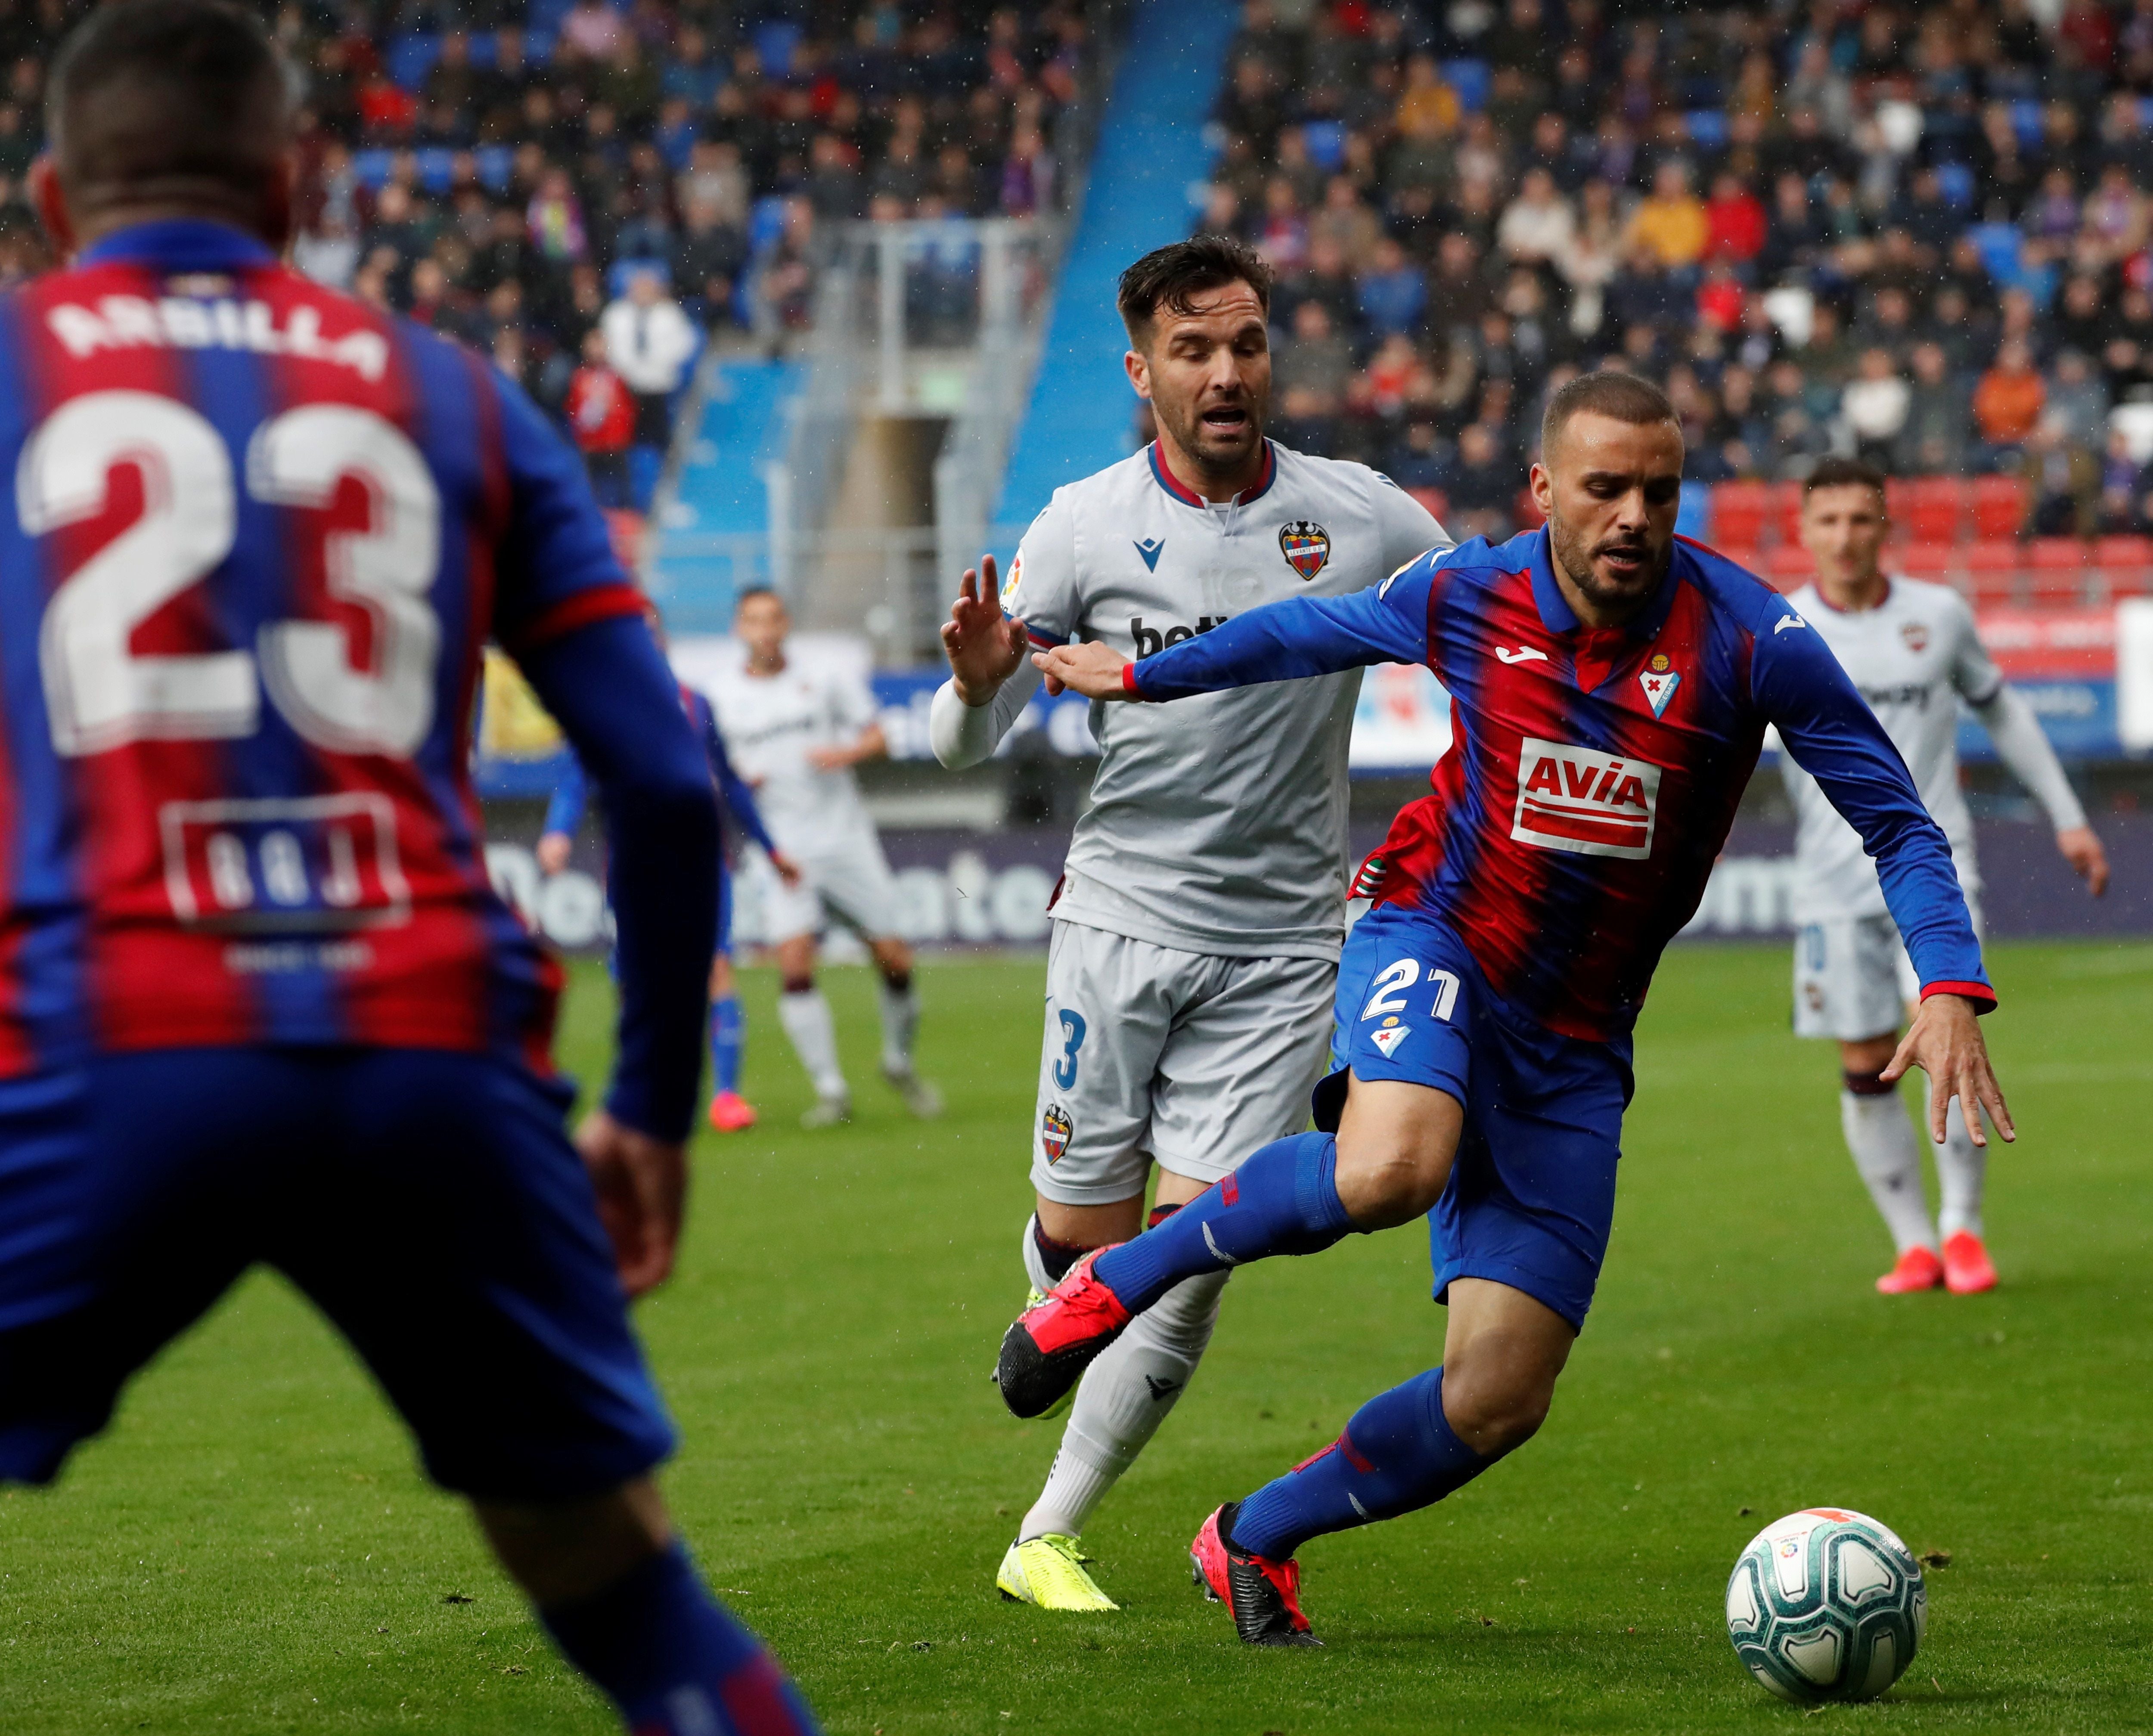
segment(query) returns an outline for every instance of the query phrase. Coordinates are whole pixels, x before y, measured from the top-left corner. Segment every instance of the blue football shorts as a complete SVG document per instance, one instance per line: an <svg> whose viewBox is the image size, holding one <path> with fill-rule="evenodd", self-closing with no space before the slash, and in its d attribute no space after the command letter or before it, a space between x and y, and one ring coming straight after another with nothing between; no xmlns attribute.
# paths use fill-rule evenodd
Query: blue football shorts
<svg viewBox="0 0 2153 1736"><path fill-rule="evenodd" d="M1501 1282L1533 1296L1580 1330L1593 1296L1611 1226L1622 1115L1633 1090L1629 1039L1597 1043L1555 1034L1494 993L1448 921L1423 909L1385 903L1366 914L1350 932L1340 962L1331 1077L1316 1091L1317 1126L1335 1129L1348 1068L1362 1081L1398 1080L1446 1092L1464 1107L1463 1126L1453 1173L1429 1218L1435 1299L1443 1301L1453 1279L1474 1278Z"/></svg>
<svg viewBox="0 0 2153 1736"><path fill-rule="evenodd" d="M506 1057L419 1051L257 1047L167 1051L104 1057L81 1067L0 1084L0 1481L48 1482L76 1444L104 1428L126 1380L259 1261L283 1272L349 1340L415 1433L428 1473L441 1485L484 1500L551 1504L593 1497L649 1470L670 1453L674 1438L634 1336L588 1177L562 1126L573 1088Z"/></svg>

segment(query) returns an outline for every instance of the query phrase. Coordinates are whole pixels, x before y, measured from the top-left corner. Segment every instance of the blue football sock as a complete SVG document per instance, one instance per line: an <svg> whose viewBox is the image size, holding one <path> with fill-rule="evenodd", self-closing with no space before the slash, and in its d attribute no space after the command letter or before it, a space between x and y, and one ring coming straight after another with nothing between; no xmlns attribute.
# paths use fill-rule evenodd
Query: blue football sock
<svg viewBox="0 0 2153 1736"><path fill-rule="evenodd" d="M729 994L712 1003L709 1026L710 1047L713 1062L715 1090L720 1094L737 1090L745 1041L745 1012L736 995Z"/></svg>
<svg viewBox="0 0 2153 1736"><path fill-rule="evenodd" d="M1183 1279L1272 1255L1311 1254L1329 1247L1354 1229L1335 1187L1336 1143L1333 1135L1310 1133L1274 1142L1251 1155L1239 1168L1154 1228L1100 1256L1092 1271L1133 1314L1147 1309Z"/></svg>
<svg viewBox="0 0 2153 1736"><path fill-rule="evenodd" d="M540 1612L542 1621L568 1659L614 1701L633 1736L812 1736L817 1727L796 1690L756 1639L718 1604L701 1582L685 1548L676 1542L593 1597Z"/></svg>
<svg viewBox="0 0 2153 1736"><path fill-rule="evenodd" d="M1244 1500L1231 1523L1234 1545L1276 1561L1290 1559L1306 1539L1411 1512L1439 1500L1481 1473L1502 1455L1479 1455L1453 1431L1443 1415L1440 1367L1376 1397L1356 1411L1337 1441Z"/></svg>

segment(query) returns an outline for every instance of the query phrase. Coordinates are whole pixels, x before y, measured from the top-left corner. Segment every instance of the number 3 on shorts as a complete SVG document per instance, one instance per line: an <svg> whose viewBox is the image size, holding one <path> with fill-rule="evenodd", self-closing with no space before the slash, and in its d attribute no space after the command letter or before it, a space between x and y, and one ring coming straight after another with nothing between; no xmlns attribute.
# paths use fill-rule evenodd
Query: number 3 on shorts
<svg viewBox="0 0 2153 1736"><path fill-rule="evenodd" d="M1064 1052L1052 1068L1051 1076L1057 1086L1065 1092L1073 1089L1077 1076L1077 1057L1087 1033L1086 1022L1082 1015L1065 1010L1058 1016L1065 1040Z"/></svg>

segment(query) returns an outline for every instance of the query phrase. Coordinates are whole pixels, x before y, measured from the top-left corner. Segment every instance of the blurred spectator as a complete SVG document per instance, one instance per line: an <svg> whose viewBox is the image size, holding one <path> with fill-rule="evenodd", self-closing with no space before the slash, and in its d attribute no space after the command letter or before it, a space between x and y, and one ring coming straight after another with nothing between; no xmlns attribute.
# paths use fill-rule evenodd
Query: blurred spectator
<svg viewBox="0 0 2153 1736"><path fill-rule="evenodd" d="M600 504L610 509L630 506L629 453L638 433L639 404L625 382L608 364L606 337L596 329L584 336L582 363L569 379L564 411L576 444L582 454Z"/></svg>
<svg viewBox="0 0 2153 1736"><path fill-rule="evenodd" d="M1506 257L1524 264L1537 266L1557 259L1569 249L1575 232L1575 219L1568 201L1558 191L1552 172L1537 165L1525 171L1518 196L1504 209L1495 233L1498 244Z"/></svg>
<svg viewBox="0 0 2153 1736"><path fill-rule="evenodd" d="M1514 460L1487 425L1477 420L1463 429L1453 461L1442 469L1440 486L1448 504L1444 527L1459 540L1483 535L1493 542L1506 539L1514 530L1510 508L1520 484Z"/></svg>
<svg viewBox="0 0 2153 1736"><path fill-rule="evenodd" d="M1694 266L1703 256L1710 232L1705 207L1691 190L1688 165L1677 159L1662 162L1654 173L1652 195L1639 203L1631 219L1627 233L1630 242L1642 247L1661 266L1678 269Z"/></svg>
<svg viewBox="0 0 2153 1736"><path fill-rule="evenodd" d="M1273 362L1275 388L1283 395L1299 389L1317 400L1327 411L1342 395L1352 370L1352 351L1349 341L1334 328L1329 310L1321 300L1311 299L1302 302L1293 315L1292 335Z"/></svg>
<svg viewBox="0 0 2153 1736"><path fill-rule="evenodd" d="M1356 302L1365 328L1381 337L1418 330L1428 298L1424 276L1412 267L1397 241L1385 237L1376 243L1370 267L1361 279Z"/></svg>
<svg viewBox="0 0 2153 1736"><path fill-rule="evenodd" d="M1856 455L1865 461L1887 465L1906 425L1912 395L1909 384L1897 372L1891 354L1882 348L1872 348L1862 353L1856 377L1846 388L1841 398L1842 412L1856 442Z"/></svg>
<svg viewBox="0 0 2153 1736"><path fill-rule="evenodd" d="M2016 457L2038 425L2046 398L2045 385L2033 365L2030 347L2021 339L2004 341L1992 367L1983 374L1973 395L1972 406L1976 425L1985 449L1982 457L1988 466L1993 469Z"/></svg>
<svg viewBox="0 0 2153 1736"><path fill-rule="evenodd" d="M655 271L635 271L629 277L625 293L604 308L600 323L604 361L628 387L635 404L635 444L662 449L670 441L669 403L673 395L685 384L686 366L700 344L697 333L679 305L668 296L662 278Z"/></svg>
<svg viewBox="0 0 2153 1736"><path fill-rule="evenodd" d="M1912 375L1906 415L1900 438L1895 467L1901 475L1932 475L1957 472L1964 463L1970 411L1966 395L1952 379L1948 359L1941 346L1928 341L1915 346L1910 359Z"/></svg>
<svg viewBox="0 0 2153 1736"><path fill-rule="evenodd" d="M1708 256L1744 265L1763 252L1769 228L1765 207L1737 174L1724 171L1715 179L1712 197L1705 207L1707 222L1706 252Z"/></svg>

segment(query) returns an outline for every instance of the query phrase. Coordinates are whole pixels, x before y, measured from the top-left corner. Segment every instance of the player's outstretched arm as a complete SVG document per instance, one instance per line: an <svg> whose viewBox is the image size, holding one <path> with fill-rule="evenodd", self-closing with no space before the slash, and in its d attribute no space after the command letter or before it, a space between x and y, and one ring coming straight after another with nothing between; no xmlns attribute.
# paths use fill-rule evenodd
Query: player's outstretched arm
<svg viewBox="0 0 2153 1736"><path fill-rule="evenodd" d="M1000 602L995 557L983 555L980 568L965 571L949 618L939 632L958 697L965 705L976 709L988 705L1003 684L1020 669L1028 643L1022 622L1004 613Z"/></svg>
<svg viewBox="0 0 2153 1736"><path fill-rule="evenodd" d="M2068 777L2031 705L2013 686L2002 683L1987 702L1972 707L1984 725L2007 767L2042 805L2054 828L2059 851L2096 899L2105 895L2110 874L2104 847L2090 826Z"/></svg>
<svg viewBox="0 0 2153 1736"><path fill-rule="evenodd" d="M1004 614L998 595L996 562L990 554L983 557L980 568L965 571L949 620L940 631L951 669L951 679L935 693L929 712L929 744L939 763L955 770L978 764L990 758L1030 701L1041 678L1023 654L1030 642L1021 619Z"/></svg>
<svg viewBox="0 0 2153 1736"><path fill-rule="evenodd" d="M1335 598L1293 598L1267 603L1134 664L1111 648L1095 643L1058 646L1035 654L1033 661L1046 677L1051 691L1065 687L1093 699L1165 700L1241 686L1324 675L1382 662L1418 663L1427 659L1428 569L1423 568L1409 578L1397 576L1378 588Z"/></svg>
<svg viewBox="0 0 2153 1736"><path fill-rule="evenodd" d="M1939 1146L1945 1143L1948 1104L1954 1097L1960 1102L1970 1138L1977 1147L1988 1144L1979 1114L1982 1108L2007 1142L2015 1141L2015 1128L1990 1062L1973 1002L1957 994L1937 993L1926 997L1892 1060L1880 1076L1886 1082L1896 1082L1912 1065L1920 1067L1930 1077L1930 1126L1932 1139Z"/></svg>

